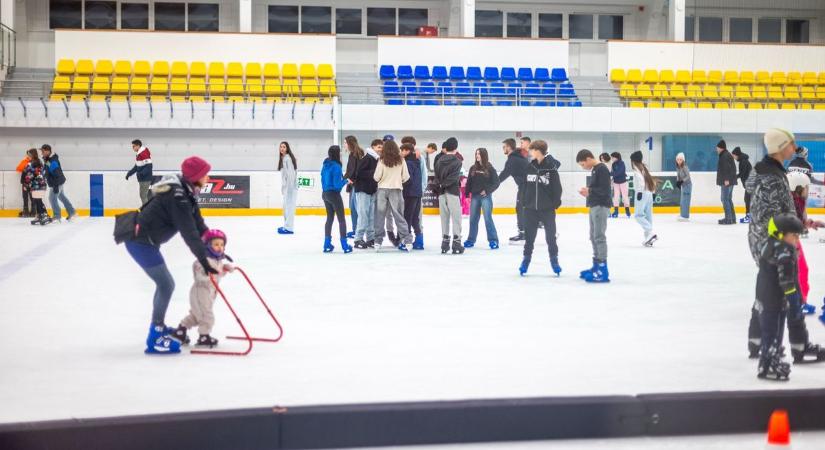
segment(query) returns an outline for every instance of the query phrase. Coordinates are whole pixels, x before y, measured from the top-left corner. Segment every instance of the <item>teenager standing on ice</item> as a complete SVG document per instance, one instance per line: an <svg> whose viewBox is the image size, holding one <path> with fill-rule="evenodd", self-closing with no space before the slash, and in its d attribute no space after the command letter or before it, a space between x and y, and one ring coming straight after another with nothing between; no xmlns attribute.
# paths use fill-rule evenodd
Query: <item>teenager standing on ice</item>
<svg viewBox="0 0 825 450"><path fill-rule="evenodd" d="M462 160L457 156L458 140L454 137L450 137L443 143L442 147L446 152L437 157L435 163L435 179L439 193L439 209L442 233L442 243L441 248L442 254L447 253L451 248L453 254L463 254L465 250L461 242L462 224L462 214L460 200L460 182L462 167ZM452 223L452 245L450 245L451 225Z"/></svg>
<svg viewBox="0 0 825 450"><path fill-rule="evenodd" d="M510 243L518 243L524 241L524 226L522 198L522 188L525 179L528 161L516 147L516 141L511 138L503 140L503 151L507 158L504 168L501 172L499 178L502 183L511 176L517 187L515 207L516 211L518 234L509 239Z"/></svg>
<svg viewBox="0 0 825 450"><path fill-rule="evenodd" d="M652 247L654 243L658 238L653 229L653 217L652 208L654 200L654 194L656 190L656 181L650 173L647 167L643 162L643 155L641 151L637 151L630 155L634 172L633 176L635 197L635 218L644 231L644 236L643 245L646 247Z"/></svg>
<svg viewBox="0 0 825 450"><path fill-rule="evenodd" d="M190 250L207 274L219 274L208 261L206 249L200 237L209 230L201 215L197 200L198 193L207 181L211 166L201 158L194 156L184 160L181 166L181 174L172 174L164 176L162 180L152 186L152 199L143 206L138 215L134 234L126 238L125 245L129 254L155 284L152 315L150 329L146 341L146 353L179 353L181 342L170 335L173 330L165 326L165 316L175 285L173 278L160 251L160 246L179 233Z"/></svg>
<svg viewBox="0 0 825 450"><path fill-rule="evenodd" d="M528 270L531 260L539 223L544 224L545 239L547 243L552 270L558 276L562 271L558 259L558 249L556 237L556 210L561 204L562 189L558 172L552 160L546 156L548 148L546 142L542 140L536 140L529 145L532 159L527 168L525 182L522 191L522 202L524 209L525 242L523 252L523 260L519 268L519 273L523 276Z"/></svg>
<svg viewBox="0 0 825 450"><path fill-rule="evenodd" d="M415 233L415 238L413 242L413 249L418 250L423 250L423 240L422 231L420 223L421 199L423 194L421 180L421 168L419 160L416 156L414 145L408 142L401 145L401 154L407 167L410 177L403 185L404 218L408 225L409 233Z"/></svg>
<svg viewBox="0 0 825 450"><path fill-rule="evenodd" d="M738 162L738 178L742 183L743 187L745 186L752 171L752 166L749 160L749 156L745 153L741 151L740 147L735 147L731 154L734 159ZM751 194L745 189L744 199L746 208L746 216L738 221L741 223L749 223L750 219L750 212Z"/></svg>
<svg viewBox="0 0 825 450"><path fill-rule="evenodd" d="M288 143L284 141L279 144L279 160L278 169L281 173L281 188L283 200L283 206L284 226L277 229L279 234L294 234L294 220L296 208L297 196L297 164L296 159Z"/></svg>
<svg viewBox="0 0 825 450"><path fill-rule="evenodd" d="M60 205L61 201L66 208L68 215L66 219L69 222L77 216L75 209L66 195L64 186L66 181L58 155L53 153L50 145L44 143L41 147L44 163L46 180L49 187L49 199L53 212L53 216L52 221L61 222L62 211Z"/></svg>
<svg viewBox="0 0 825 450"><path fill-rule="evenodd" d="M129 170L126 175L126 181L133 175L136 175L139 187L139 196L142 204L145 204L149 198L149 189L151 185L153 177L153 165L149 149L143 146L142 141L136 139L131 142L133 151L135 152L135 163L132 169Z"/></svg>
<svg viewBox="0 0 825 450"><path fill-rule="evenodd" d="M591 283L609 282L609 272L607 262L607 243L606 234L607 220L611 205L610 191L611 175L605 163L596 161L592 153L586 149L582 149L577 154L576 161L582 169L591 171L590 179L587 186L579 190L580 194L586 198L586 204L589 209L589 225L590 239L593 250L593 263L591 268L580 272L580 278Z"/></svg>
<svg viewBox="0 0 825 450"><path fill-rule="evenodd" d="M356 194L356 206L358 210L359 221L356 229L354 247L360 249L374 248L375 230L375 211L376 203L375 194L377 190L377 184L373 178L379 156L375 149L376 145L382 145L382 141L375 139L364 155L357 163L354 179L351 180Z"/></svg>
<svg viewBox="0 0 825 450"><path fill-rule="evenodd" d="M378 183L376 203L375 232L375 249L379 250L386 232L384 227L387 220L390 216L394 220L397 233L397 249L404 252L408 251L406 245L412 243L409 232L409 227L404 218L403 183L408 181L410 177L407 166L401 155L398 145L392 140L386 140L383 145L382 155L377 164L373 179Z"/></svg>
<svg viewBox="0 0 825 450"><path fill-rule="evenodd" d="M685 155L681 152L676 155L675 161L677 172L677 179L676 184L680 191L680 215L679 220L684 221L688 221L690 216L690 209L692 190L692 182L688 165L685 159Z"/></svg>
<svg viewBox="0 0 825 450"><path fill-rule="evenodd" d="M717 177L716 182L721 190L721 200L724 211L725 217L717 222L721 225L728 225L736 223L736 214L734 208L732 197L733 190L737 182L737 174L736 165L732 156L726 147L726 141L720 140L716 147L718 155Z"/></svg>
<svg viewBox="0 0 825 450"><path fill-rule="evenodd" d="M614 152L610 154L612 163L610 169L610 174L612 179L613 201L613 205L614 209L611 217L617 218L619 214L619 206L623 201L626 216L630 219L630 202L626 166L622 158L621 153Z"/></svg>
<svg viewBox="0 0 825 450"><path fill-rule="evenodd" d="M497 231L493 219L493 203L492 194L499 186L499 178L495 169L489 161L489 156L486 148L478 148L475 153L475 163L470 167L467 183L467 192L471 195L469 235L464 244L465 249L474 247L478 232L478 226L482 212L483 212L488 244L491 249L499 249Z"/></svg>
<svg viewBox="0 0 825 450"><path fill-rule="evenodd" d="M354 135L345 137L345 143L348 153L348 157L346 171L343 177L348 180L348 184L346 190L349 196L349 207L351 212L352 232L346 234L348 238L354 238L358 222L357 196L353 185L358 163L360 159L364 157L364 152Z"/></svg>
<svg viewBox="0 0 825 450"><path fill-rule="evenodd" d="M347 242L347 233L344 204L340 192L343 187L347 184L347 180L343 177L340 153L340 147L336 145L332 145L328 150L328 157L324 160L320 174L322 187L322 199L324 203L326 211L325 238L323 250L325 254L333 251L334 247L331 242L332 238L331 233L333 221L336 216L338 220L341 247L345 254L352 252L352 248Z"/></svg>

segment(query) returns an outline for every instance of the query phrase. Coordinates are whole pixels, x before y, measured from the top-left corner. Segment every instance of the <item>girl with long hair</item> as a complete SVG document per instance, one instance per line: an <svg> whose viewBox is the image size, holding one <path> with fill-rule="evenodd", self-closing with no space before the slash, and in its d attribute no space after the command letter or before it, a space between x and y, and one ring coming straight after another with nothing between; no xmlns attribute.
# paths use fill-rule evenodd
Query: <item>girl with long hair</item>
<svg viewBox="0 0 825 450"><path fill-rule="evenodd" d="M344 177L347 181L346 191L349 195L348 204L350 209L352 226L352 231L347 234L347 238L354 238L357 227L358 220L357 203L357 197L354 188L355 177L359 160L365 156L364 150L360 146L355 136L350 135L345 137L345 145L348 153L348 157L346 169Z"/></svg>
<svg viewBox="0 0 825 450"><path fill-rule="evenodd" d="M654 242L658 239L657 235L653 232L653 218L652 209L657 182L650 173L647 167L643 162L643 155L641 151L636 151L631 156L632 165L634 172L633 177L635 196L635 218L644 231L644 238L643 245L647 247L652 247Z"/></svg>
<svg viewBox="0 0 825 450"><path fill-rule="evenodd" d="M281 189L283 198L283 206L284 226L277 229L279 234L294 234L294 220L296 207L297 193L297 162L288 142L284 141L279 144L279 158L278 169L281 173L282 179Z"/></svg>
<svg viewBox="0 0 825 450"><path fill-rule="evenodd" d="M613 201L614 210L610 217L614 218L618 218L619 212L619 205L623 200L626 217L630 219L630 203L627 174L625 164L620 153L614 152L610 154L612 163L610 166L610 172L612 181Z"/></svg>
<svg viewBox="0 0 825 450"><path fill-rule="evenodd" d="M321 171L322 197L326 210L327 217L325 225L325 239L323 252L327 253L331 252L335 249L331 242L331 232L333 221L336 216L338 220L341 246L344 253L350 253L353 249L347 242L347 233L344 206L340 191L347 183L347 179L345 179L342 172L341 151L339 145L331 145L328 151L328 157L324 160Z"/></svg>
<svg viewBox="0 0 825 450"><path fill-rule="evenodd" d="M679 188L681 192L680 199L680 221L688 221L690 216L690 210L692 187L692 183L689 168L686 162L684 153L678 153L675 159L675 161L677 172L677 188Z"/></svg>
<svg viewBox="0 0 825 450"><path fill-rule="evenodd" d="M493 207L492 194L499 186L499 180L498 173L489 161L489 156L486 148L478 148L475 153L475 162L471 167L467 178L466 191L471 196L470 205L470 226L468 238L464 243L464 248L473 248L478 232L478 224L483 210L484 219L488 243L491 249L499 248L497 232L493 219Z"/></svg>
<svg viewBox="0 0 825 450"><path fill-rule="evenodd" d="M383 142L383 150L375 170L374 179L378 184L376 207L375 226L375 249L379 250L385 234L385 222L388 217L393 218L398 235L397 249L401 251L408 251L406 245L412 243L408 225L403 215L404 208L403 199L403 183L408 181L410 177L407 165L402 158L398 145L392 140Z"/></svg>

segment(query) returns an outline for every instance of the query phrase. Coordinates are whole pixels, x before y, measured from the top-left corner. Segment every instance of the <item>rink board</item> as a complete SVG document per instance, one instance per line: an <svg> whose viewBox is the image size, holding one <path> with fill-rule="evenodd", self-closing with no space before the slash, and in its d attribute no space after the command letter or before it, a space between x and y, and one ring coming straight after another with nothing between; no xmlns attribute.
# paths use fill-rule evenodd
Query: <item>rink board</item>
<svg viewBox="0 0 825 450"><path fill-rule="evenodd" d="M99 448L135 449L160 448L219 450L309 449L566 439L719 434L762 432L772 411L781 407L789 412L794 430L825 430L825 389L802 390L709 392L641 395L398 403L251 409L9 424L0 426L0 448L11 450L57 448L68 450Z"/></svg>

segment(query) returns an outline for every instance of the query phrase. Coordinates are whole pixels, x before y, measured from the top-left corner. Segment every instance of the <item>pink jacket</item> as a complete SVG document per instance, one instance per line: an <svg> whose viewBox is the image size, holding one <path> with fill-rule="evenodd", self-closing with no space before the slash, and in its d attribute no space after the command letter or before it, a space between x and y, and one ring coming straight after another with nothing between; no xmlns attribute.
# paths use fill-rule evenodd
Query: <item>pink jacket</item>
<svg viewBox="0 0 825 450"><path fill-rule="evenodd" d="M809 270L805 256L802 247L801 242L799 242L797 247L798 253L798 275L802 299L803 303L807 303L807 298L809 293L810 287L808 279L809 277Z"/></svg>

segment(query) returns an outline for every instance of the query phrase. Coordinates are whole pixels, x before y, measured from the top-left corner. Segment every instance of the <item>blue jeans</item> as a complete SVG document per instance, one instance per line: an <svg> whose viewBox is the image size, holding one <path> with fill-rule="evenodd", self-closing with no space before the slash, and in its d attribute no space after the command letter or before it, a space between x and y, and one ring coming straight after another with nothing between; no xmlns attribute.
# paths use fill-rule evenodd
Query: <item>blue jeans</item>
<svg viewBox="0 0 825 450"><path fill-rule="evenodd" d="M473 195L471 199L470 210L470 228L467 240L475 243L478 233L478 225L481 213L483 210L487 237L489 242L498 241L497 233L493 219L492 213L493 207L492 197L489 195L482 197L478 195Z"/></svg>
<svg viewBox="0 0 825 450"><path fill-rule="evenodd" d="M736 216L734 206L732 198L733 190L735 185L732 184L728 186L721 186L721 198L722 204L725 214L725 218L729 221L736 221Z"/></svg>
<svg viewBox="0 0 825 450"><path fill-rule="evenodd" d="M680 216L683 218L690 218L690 209L692 188L692 184L683 184L681 188L680 207Z"/></svg>
<svg viewBox="0 0 825 450"><path fill-rule="evenodd" d="M72 216L76 214L74 207L66 196L64 190L64 185L57 187L58 193L54 193L54 188L50 187L48 189L49 200L53 211L53 217L59 219L61 218L62 211L58 200L63 203L67 210L68 215Z"/></svg>
<svg viewBox="0 0 825 450"><path fill-rule="evenodd" d="M653 197L653 193L646 191L640 193L636 193L635 212L635 219L642 227L645 233L645 237L652 233L653 227L653 219L652 208L654 200ZM641 198L638 197L641 193Z"/></svg>
<svg viewBox="0 0 825 450"><path fill-rule="evenodd" d="M152 245L140 243L132 241L126 241L125 244L127 250L134 260L144 271L155 284L155 290L153 299L152 322L153 325L164 325L165 321L165 315L172 295L175 288L175 283L158 248Z"/></svg>
<svg viewBox="0 0 825 450"><path fill-rule="evenodd" d="M351 211L351 217L352 227L353 233L357 229L358 217L357 205L356 194L355 192L349 192L349 207Z"/></svg>
<svg viewBox="0 0 825 450"><path fill-rule="evenodd" d="M355 231L355 240L374 240L375 234L374 222L376 201L375 194L368 194L361 192L356 192L356 204L359 216L361 220L359 221Z"/></svg>

